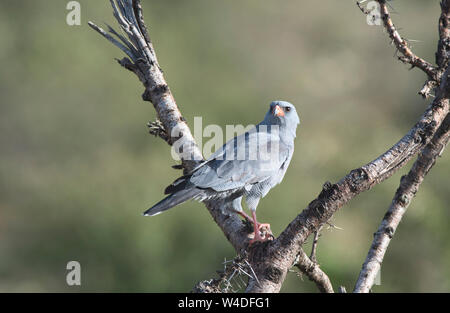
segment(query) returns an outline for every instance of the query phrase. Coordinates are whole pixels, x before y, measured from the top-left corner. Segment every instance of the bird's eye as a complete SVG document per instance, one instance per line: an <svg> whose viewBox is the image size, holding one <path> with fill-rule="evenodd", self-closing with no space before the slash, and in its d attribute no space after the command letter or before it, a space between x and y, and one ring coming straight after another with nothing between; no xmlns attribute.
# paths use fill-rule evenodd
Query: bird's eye
<svg viewBox="0 0 450 313"><path fill-rule="evenodd" d="M289 107L285 107L285 111L288 112L292 109Z"/></svg>

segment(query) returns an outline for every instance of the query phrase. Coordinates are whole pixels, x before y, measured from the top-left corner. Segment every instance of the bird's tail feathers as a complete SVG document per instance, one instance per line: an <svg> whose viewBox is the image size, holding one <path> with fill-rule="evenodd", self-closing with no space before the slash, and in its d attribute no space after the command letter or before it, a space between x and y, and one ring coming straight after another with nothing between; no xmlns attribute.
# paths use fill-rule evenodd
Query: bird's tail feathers
<svg viewBox="0 0 450 313"><path fill-rule="evenodd" d="M164 194L172 194L184 189L188 188L189 183L190 184L187 178L189 178L188 174L184 176L180 177L174 181L171 185L167 186L164 192Z"/></svg>
<svg viewBox="0 0 450 313"><path fill-rule="evenodd" d="M171 208L188 200L192 199L200 194L203 190L193 187L192 188L184 189L171 194L165 198L143 213L144 216L153 216L161 213Z"/></svg>

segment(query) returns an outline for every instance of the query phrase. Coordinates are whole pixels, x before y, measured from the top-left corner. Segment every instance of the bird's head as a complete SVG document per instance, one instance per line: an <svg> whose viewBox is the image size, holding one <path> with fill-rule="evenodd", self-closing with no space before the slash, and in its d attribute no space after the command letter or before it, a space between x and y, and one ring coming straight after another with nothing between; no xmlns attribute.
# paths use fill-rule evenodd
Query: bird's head
<svg viewBox="0 0 450 313"><path fill-rule="evenodd" d="M279 125L280 130L284 130L290 133L295 137L296 128L300 121L299 117L293 104L285 101L273 101L270 105L269 111L267 112L263 123L269 125Z"/></svg>

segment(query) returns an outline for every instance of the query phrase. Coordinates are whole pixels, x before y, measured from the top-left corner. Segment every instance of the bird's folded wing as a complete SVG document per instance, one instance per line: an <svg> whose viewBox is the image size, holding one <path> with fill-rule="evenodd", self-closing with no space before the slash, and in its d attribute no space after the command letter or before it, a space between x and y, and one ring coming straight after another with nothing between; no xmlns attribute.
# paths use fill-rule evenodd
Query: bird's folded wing
<svg viewBox="0 0 450 313"><path fill-rule="evenodd" d="M273 134L266 132L249 131L229 141L217 151L204 163L194 171L190 179L193 184L200 188L211 188L217 191L224 191L243 187L247 185L261 182L277 174L282 166L289 156L289 148L280 142L278 134Z"/></svg>

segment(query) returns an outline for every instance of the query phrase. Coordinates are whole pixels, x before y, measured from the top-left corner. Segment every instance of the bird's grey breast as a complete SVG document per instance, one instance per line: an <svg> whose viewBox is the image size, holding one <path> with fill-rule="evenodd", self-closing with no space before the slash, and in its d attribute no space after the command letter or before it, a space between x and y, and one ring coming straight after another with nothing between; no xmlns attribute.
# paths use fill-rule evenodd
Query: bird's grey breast
<svg viewBox="0 0 450 313"><path fill-rule="evenodd" d="M280 183L283 179L292 157L293 153L293 146L280 144L281 147L280 152L280 160L277 167L273 170L271 175L266 179L255 184L254 184L250 190L248 190L247 194L252 194L252 196L262 197L266 196L269 191L274 187Z"/></svg>

